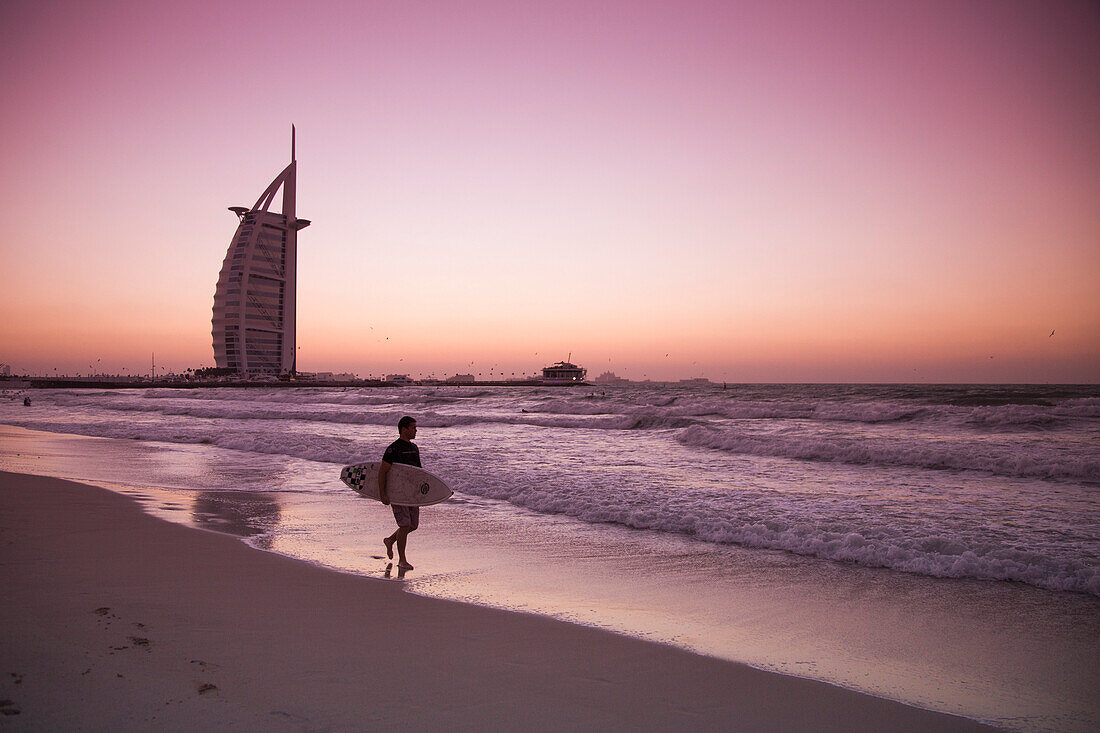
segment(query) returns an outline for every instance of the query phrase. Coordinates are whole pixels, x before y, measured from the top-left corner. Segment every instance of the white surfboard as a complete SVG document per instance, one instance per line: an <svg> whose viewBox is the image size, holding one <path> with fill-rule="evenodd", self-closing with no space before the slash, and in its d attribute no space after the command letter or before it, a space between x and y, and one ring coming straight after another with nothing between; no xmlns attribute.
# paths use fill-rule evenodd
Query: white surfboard
<svg viewBox="0 0 1100 733"><path fill-rule="evenodd" d="M411 506L426 506L436 504L446 500L453 495L453 491L442 479L423 469L403 464L393 464L387 476L387 494L391 504ZM343 482L362 496L379 501L378 480L379 462L372 462L347 466L342 469L340 477Z"/></svg>

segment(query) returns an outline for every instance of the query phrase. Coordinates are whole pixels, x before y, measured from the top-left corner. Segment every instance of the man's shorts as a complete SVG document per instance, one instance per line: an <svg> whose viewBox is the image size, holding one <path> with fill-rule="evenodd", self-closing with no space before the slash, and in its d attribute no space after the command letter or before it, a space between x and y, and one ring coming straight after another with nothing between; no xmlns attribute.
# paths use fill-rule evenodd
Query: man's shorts
<svg viewBox="0 0 1100 733"><path fill-rule="evenodd" d="M399 527L407 527L411 530L417 530L419 522L419 506L406 506L393 504L391 506L396 521Z"/></svg>

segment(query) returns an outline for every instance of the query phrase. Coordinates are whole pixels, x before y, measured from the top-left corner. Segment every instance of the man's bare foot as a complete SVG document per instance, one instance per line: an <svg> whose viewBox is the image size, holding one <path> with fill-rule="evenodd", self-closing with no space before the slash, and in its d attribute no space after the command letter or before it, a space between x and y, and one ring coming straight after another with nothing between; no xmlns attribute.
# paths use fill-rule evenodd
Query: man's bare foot
<svg viewBox="0 0 1100 733"><path fill-rule="evenodd" d="M393 558L393 547L394 539L390 537L382 539L387 551L387 557L392 560Z"/></svg>
<svg viewBox="0 0 1100 733"><path fill-rule="evenodd" d="M399 569L408 570L414 569L412 565L406 560L400 560L398 564Z"/></svg>

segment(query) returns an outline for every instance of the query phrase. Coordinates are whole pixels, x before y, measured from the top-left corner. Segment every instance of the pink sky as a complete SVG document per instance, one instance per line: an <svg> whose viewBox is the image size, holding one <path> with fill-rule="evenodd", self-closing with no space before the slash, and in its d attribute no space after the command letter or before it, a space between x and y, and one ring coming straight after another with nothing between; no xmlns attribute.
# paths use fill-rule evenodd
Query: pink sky
<svg viewBox="0 0 1100 733"><path fill-rule="evenodd" d="M608 368L636 380L706 376L717 381L1100 381L1100 10L1090 2L868 2L415 2L5 3L0 10L0 124L2 241L0 245L0 361L29 372L146 371L151 353L172 370L211 364L210 313L215 281L237 221L225 207L251 204L289 160L289 123L298 128L298 214L315 222L299 236L298 368L377 374L529 373L570 354L594 376Z"/></svg>

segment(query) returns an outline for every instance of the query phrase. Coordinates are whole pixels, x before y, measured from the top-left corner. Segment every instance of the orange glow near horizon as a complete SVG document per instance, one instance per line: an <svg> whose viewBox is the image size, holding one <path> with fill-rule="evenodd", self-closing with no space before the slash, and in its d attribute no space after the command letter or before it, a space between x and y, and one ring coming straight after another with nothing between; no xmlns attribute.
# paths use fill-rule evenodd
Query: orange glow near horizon
<svg viewBox="0 0 1100 733"><path fill-rule="evenodd" d="M124 2L102 12L77 3L0 8L0 37L10 55L3 68L0 282L0 361L19 373L147 373L151 356L172 372L213 364L209 320L215 281L237 222L225 207L251 204L289 159L289 123L298 125L298 214L314 223L299 236L298 369L375 375L528 374L570 355L594 376L608 369L631 379L745 381L1098 382L1100 373L1100 66L1094 62L1100 15L1086 4L932 3L877 8L824 2L648 5L561 2L544 8L477 0L459 10L445 5L320 2L308 17L275 17L253 1L149 8ZM256 20L253 34L225 22L226 11Z"/></svg>

